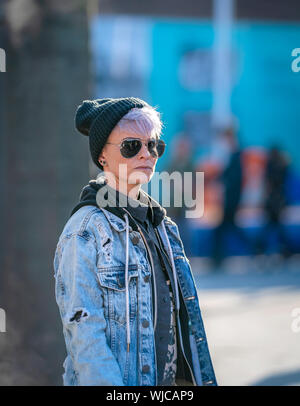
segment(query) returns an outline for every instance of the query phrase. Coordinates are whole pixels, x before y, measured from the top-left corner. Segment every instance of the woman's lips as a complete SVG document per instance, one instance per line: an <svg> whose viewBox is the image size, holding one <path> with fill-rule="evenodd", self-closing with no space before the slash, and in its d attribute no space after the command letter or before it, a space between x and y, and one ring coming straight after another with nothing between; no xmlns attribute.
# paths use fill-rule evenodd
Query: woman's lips
<svg viewBox="0 0 300 406"><path fill-rule="evenodd" d="M152 167L144 166L140 166L142 167L138 167L134 169L144 170L148 169L152 170Z"/></svg>

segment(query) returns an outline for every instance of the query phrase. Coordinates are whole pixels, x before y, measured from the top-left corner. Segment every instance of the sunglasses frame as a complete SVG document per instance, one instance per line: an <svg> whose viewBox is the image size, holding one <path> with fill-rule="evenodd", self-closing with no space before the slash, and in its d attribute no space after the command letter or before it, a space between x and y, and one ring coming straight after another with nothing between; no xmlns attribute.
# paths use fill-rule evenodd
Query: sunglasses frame
<svg viewBox="0 0 300 406"><path fill-rule="evenodd" d="M133 158L134 157L139 153L141 149L143 144L147 146L149 153L153 156L150 150L149 149L149 143L151 140L155 140L156 142L156 148L160 140L164 145L164 150L167 144L162 140L160 139L155 139L151 138L146 141L142 141L140 138L128 137L124 139L119 144L107 142L107 144L109 144L117 146L120 148L120 152L123 157L127 159ZM125 156L122 154L122 150L124 141L132 141L139 141L140 143L140 147L136 154L130 157ZM161 157L163 155L164 151L160 156L157 156L157 158Z"/></svg>

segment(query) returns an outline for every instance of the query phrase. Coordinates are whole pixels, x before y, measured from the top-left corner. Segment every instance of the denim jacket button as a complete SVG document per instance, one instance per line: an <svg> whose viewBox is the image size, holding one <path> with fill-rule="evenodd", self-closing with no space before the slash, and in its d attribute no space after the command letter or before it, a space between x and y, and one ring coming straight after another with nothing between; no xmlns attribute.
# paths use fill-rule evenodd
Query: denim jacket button
<svg viewBox="0 0 300 406"><path fill-rule="evenodd" d="M143 320L142 325L144 328L150 327L149 326L149 321L148 320Z"/></svg>
<svg viewBox="0 0 300 406"><path fill-rule="evenodd" d="M147 282L145 283L149 282L150 278L150 275L146 275L144 278L144 282Z"/></svg>
<svg viewBox="0 0 300 406"><path fill-rule="evenodd" d="M150 366L148 365L144 365L142 368L142 372L144 373L148 373L150 370Z"/></svg>
<svg viewBox="0 0 300 406"><path fill-rule="evenodd" d="M134 236L132 239L132 243L135 245L137 245L139 241L139 237L138 236Z"/></svg>

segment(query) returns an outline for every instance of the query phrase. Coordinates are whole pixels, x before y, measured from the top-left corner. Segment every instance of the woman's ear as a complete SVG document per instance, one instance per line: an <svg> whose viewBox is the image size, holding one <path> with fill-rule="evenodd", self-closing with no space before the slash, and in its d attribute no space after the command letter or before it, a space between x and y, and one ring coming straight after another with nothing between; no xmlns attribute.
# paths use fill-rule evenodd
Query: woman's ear
<svg viewBox="0 0 300 406"><path fill-rule="evenodd" d="M106 161L103 155L100 155L98 159L98 162L103 166L107 165L106 164Z"/></svg>

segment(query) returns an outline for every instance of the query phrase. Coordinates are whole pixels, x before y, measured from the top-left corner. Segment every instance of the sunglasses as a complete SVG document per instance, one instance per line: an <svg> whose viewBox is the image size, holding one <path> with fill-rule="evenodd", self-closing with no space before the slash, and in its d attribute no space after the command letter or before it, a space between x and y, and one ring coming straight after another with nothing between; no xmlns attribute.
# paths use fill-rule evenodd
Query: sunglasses
<svg viewBox="0 0 300 406"><path fill-rule="evenodd" d="M116 144L107 142L107 144L115 145L120 147L120 151L121 155L125 158L131 158L137 155L141 149L144 143L147 147L149 152L153 157L158 158L162 156L165 150L166 145L164 141L160 139L151 139L146 142L142 142L141 139L133 138L125 138L120 144Z"/></svg>

